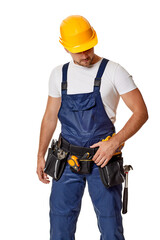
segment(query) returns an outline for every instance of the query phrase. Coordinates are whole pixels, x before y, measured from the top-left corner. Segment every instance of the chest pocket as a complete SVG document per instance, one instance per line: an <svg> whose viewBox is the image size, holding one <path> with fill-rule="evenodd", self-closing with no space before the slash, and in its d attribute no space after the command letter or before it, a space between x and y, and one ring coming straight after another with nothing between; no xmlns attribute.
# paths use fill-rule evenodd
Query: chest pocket
<svg viewBox="0 0 160 240"><path fill-rule="evenodd" d="M71 109L73 111L81 111L88 110L94 107L96 104L95 96L87 94L82 94L84 95L78 94L78 96L74 95L71 96L71 98L68 94L67 104L70 110Z"/></svg>

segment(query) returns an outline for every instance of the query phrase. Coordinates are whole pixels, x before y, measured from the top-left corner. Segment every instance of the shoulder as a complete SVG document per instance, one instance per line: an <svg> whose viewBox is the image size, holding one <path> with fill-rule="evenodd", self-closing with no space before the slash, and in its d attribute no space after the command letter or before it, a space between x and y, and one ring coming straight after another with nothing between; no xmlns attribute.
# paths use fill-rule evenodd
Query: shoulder
<svg viewBox="0 0 160 240"><path fill-rule="evenodd" d="M57 76L55 75L61 74L62 69L63 65L62 63L61 65L59 65L53 68L50 75L53 76Z"/></svg>
<svg viewBox="0 0 160 240"><path fill-rule="evenodd" d="M119 66L119 63L115 62L111 60L109 60L107 66L109 69L114 70Z"/></svg>
<svg viewBox="0 0 160 240"><path fill-rule="evenodd" d="M135 84L131 74L123 67L118 63L112 62L114 61L109 61L108 70L109 68L108 72L110 73L110 79L112 83L118 92L120 96L121 95L128 92L133 90L137 88L136 84Z"/></svg>
<svg viewBox="0 0 160 240"><path fill-rule="evenodd" d="M113 61L109 60L106 67L105 73L109 75L111 77L112 76L113 78L113 74L114 75L116 70L119 65L118 63Z"/></svg>
<svg viewBox="0 0 160 240"><path fill-rule="evenodd" d="M123 67L118 63L111 60L109 60L107 66L108 70L109 70L114 73L120 72L124 72L129 73L123 68L125 67Z"/></svg>
<svg viewBox="0 0 160 240"><path fill-rule="evenodd" d="M119 80L117 79L132 77L125 68L120 65L119 63L109 60L107 68L107 71L109 75L110 79L114 84L116 80L117 81Z"/></svg>
<svg viewBox="0 0 160 240"><path fill-rule="evenodd" d="M109 82L108 81L113 85L114 85L114 80L116 71L119 65L118 63L113 61L109 60L105 69L104 74L104 78L105 82Z"/></svg>
<svg viewBox="0 0 160 240"><path fill-rule="evenodd" d="M49 90L48 95L52 97L60 97L61 95L61 85L62 73L62 69L63 65L61 65L63 64L59 65L53 68L50 74L49 81Z"/></svg>

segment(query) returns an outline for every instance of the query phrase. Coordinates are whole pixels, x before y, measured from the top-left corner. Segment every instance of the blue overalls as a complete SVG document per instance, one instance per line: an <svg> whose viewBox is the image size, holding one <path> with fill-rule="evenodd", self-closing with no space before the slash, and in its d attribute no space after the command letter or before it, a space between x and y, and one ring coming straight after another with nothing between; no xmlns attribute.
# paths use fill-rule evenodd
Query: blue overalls
<svg viewBox="0 0 160 240"><path fill-rule="evenodd" d="M92 201L97 218L99 230L101 234L100 240L124 240L122 223L121 210L122 205L121 198L122 186L121 184L107 189L103 184L100 178L98 166L94 163L91 174L81 174L73 173L70 169L68 162L62 176L57 182L53 179L50 200L50 240L75 240L76 223L80 212L81 205L81 201L84 191L86 182L87 180L89 193ZM115 129L104 108L100 92L101 77L109 60L103 58L100 64L94 84L94 91L92 92L80 94L67 94L67 72L69 63L63 65L62 72L62 101L58 116L61 123L61 135L71 144L85 147L89 147L93 144L98 142L115 132Z"/></svg>

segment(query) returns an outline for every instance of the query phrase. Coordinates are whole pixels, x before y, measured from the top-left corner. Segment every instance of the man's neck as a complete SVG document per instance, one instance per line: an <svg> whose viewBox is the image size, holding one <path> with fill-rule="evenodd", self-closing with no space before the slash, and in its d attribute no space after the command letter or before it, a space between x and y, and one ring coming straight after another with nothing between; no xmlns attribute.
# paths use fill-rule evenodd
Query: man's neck
<svg viewBox="0 0 160 240"><path fill-rule="evenodd" d="M94 55L94 56L92 60L91 64L94 64L101 60L101 57L95 54Z"/></svg>

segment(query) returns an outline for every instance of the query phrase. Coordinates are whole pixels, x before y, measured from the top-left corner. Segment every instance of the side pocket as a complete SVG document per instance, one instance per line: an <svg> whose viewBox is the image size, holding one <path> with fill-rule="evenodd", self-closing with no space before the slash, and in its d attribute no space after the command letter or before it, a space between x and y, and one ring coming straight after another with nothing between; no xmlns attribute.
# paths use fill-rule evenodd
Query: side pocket
<svg viewBox="0 0 160 240"><path fill-rule="evenodd" d="M49 175L49 176L54 177L55 166L57 158L53 153L53 151L50 147L48 150L47 160L46 158L46 160L44 172Z"/></svg>
<svg viewBox="0 0 160 240"><path fill-rule="evenodd" d="M62 175L65 167L66 165L66 158L61 160L57 158L57 157L51 148L49 148L48 153L47 159L46 160L44 172L50 176L55 180L58 181Z"/></svg>
<svg viewBox="0 0 160 240"><path fill-rule="evenodd" d="M123 183L125 178L124 179L123 164L123 159L119 159L121 160L113 161L110 160L108 164L104 167L103 168L99 167L100 176L103 183L107 188Z"/></svg>
<svg viewBox="0 0 160 240"><path fill-rule="evenodd" d="M52 152L53 152L51 148L48 149L47 160L46 158L44 173L46 169L48 169L51 162L50 160Z"/></svg>

